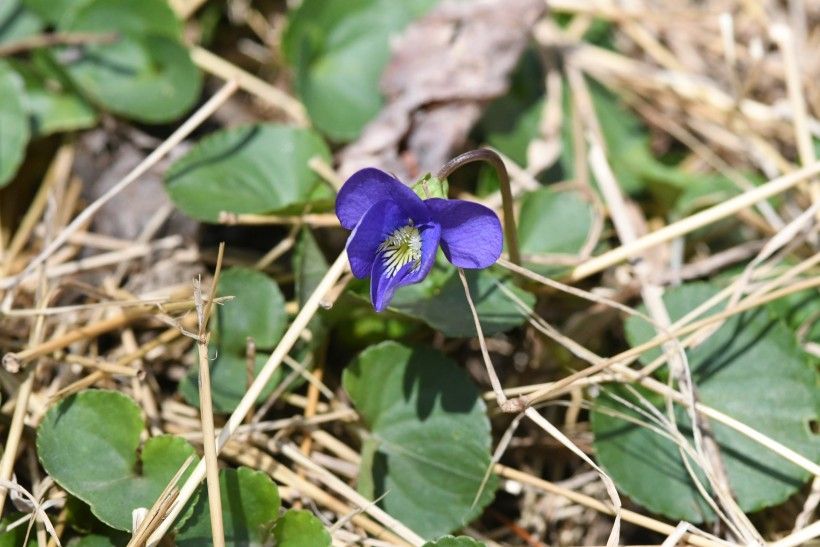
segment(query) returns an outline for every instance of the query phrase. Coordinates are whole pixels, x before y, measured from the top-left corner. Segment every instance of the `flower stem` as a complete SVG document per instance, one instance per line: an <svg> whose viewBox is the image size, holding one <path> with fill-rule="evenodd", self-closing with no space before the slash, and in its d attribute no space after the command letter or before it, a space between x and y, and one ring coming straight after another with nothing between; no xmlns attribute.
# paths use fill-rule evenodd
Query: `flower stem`
<svg viewBox="0 0 820 547"><path fill-rule="evenodd" d="M510 262L520 266L521 262L518 244L518 240L513 208L513 198L508 173L501 157L490 149L483 148L466 152L448 161L439 171L437 175L438 179L444 179L462 166L472 162L483 161L493 166L499 179L501 191L504 220L504 230Z"/></svg>

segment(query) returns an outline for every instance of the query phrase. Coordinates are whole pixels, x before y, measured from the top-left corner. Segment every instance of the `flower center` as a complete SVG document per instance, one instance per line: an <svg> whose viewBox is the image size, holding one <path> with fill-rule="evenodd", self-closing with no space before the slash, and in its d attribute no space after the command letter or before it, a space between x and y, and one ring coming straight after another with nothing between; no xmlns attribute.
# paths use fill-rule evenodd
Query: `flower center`
<svg viewBox="0 0 820 547"><path fill-rule="evenodd" d="M413 262L412 270L416 270L420 266L422 242L420 233L417 227L413 226L412 221L407 225L399 228L393 231L378 248L382 255L386 269L386 276L392 277L406 264Z"/></svg>

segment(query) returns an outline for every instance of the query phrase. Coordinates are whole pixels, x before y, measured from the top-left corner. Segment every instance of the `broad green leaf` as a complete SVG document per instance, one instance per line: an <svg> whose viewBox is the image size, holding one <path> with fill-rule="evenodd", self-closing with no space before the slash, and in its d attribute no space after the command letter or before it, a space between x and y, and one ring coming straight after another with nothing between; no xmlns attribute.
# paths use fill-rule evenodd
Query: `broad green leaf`
<svg viewBox="0 0 820 547"><path fill-rule="evenodd" d="M328 269L328 264L310 229L304 228L295 249L293 260L293 269L295 276L295 292L301 306L311 296Z"/></svg>
<svg viewBox="0 0 820 547"><path fill-rule="evenodd" d="M277 547L326 547L331 545L331 537L320 520L309 511L292 509L286 512L276 523L273 530Z"/></svg>
<svg viewBox="0 0 820 547"><path fill-rule="evenodd" d="M72 32L118 32L121 38L111 44L96 44L85 47L79 59L66 63L66 69L77 86L95 102L115 113L148 123L170 122L185 113L199 97L202 76L192 62L187 50L180 41L180 25L167 3L162 0L91 0L76 11L66 29Z"/></svg>
<svg viewBox="0 0 820 547"><path fill-rule="evenodd" d="M213 222L218 220L220 212L245 213L268 213L306 204L317 199L329 199L332 195L319 178L308 166L308 160L317 156L327 161L331 160L330 152L320 137L311 130L275 124L259 124L238 128L218 131L203 139L186 154L171 166L166 175L167 190L172 200L183 212L197 219Z"/></svg>
<svg viewBox="0 0 820 547"><path fill-rule="evenodd" d="M35 63L15 62L13 66L23 79L25 88L24 99L24 107L30 119L31 129L34 137L44 136L57 132L89 128L97 123L97 114L93 107L71 90L65 87L59 75L54 72L53 68L38 59Z"/></svg>
<svg viewBox="0 0 820 547"><path fill-rule="evenodd" d="M578 192L564 191L557 191L552 188L545 187L525 195L521 203L518 227L519 242L522 254L541 254L578 255L586 242L595 217L593 205ZM555 272L559 268L531 263L529 267L541 273Z"/></svg>
<svg viewBox="0 0 820 547"><path fill-rule="evenodd" d="M102 390L86 390L63 400L48 411L37 432L37 454L44 468L62 488L89 504L94 515L113 528L130 531L132 523L132 510L139 507L150 507L185 460L195 454L193 447L185 440L171 436L152 437L140 447L140 435L143 429L139 406L131 399L118 392Z"/></svg>
<svg viewBox="0 0 820 547"><path fill-rule="evenodd" d="M437 539L437 540L427 542L421 547L485 547L485 544L467 536L458 536L456 537L449 535Z"/></svg>
<svg viewBox="0 0 820 547"><path fill-rule="evenodd" d="M236 267L223 271L219 281L216 295L235 297L216 308L213 320L213 333L209 349L209 366L211 377L213 403L215 411L228 413L233 411L247 390L248 382L246 351L248 336L254 339L257 350L253 373L255 377L261 370L268 357L269 350L273 349L282 336L287 324L284 298L276 283L265 274L248 268ZM196 348L193 352L193 364L179 385L179 391L188 402L195 406L199 406L199 377L198 354ZM260 395L260 399L266 398L283 377L284 372L281 368L272 378Z"/></svg>
<svg viewBox="0 0 820 547"><path fill-rule="evenodd" d="M390 55L389 38L433 5L436 0L407 0L400 2L389 0L348 0L344 2L328 2L321 0L305 0L291 15L283 39L283 52L294 70L297 90L315 126L334 140L343 141L353 140L381 108L382 100L379 90L379 80Z"/></svg>
<svg viewBox="0 0 820 547"><path fill-rule="evenodd" d="M0 4L0 44L11 42L33 35L41 31L44 25L40 17L26 7L21 0L3 0Z"/></svg>
<svg viewBox="0 0 820 547"><path fill-rule="evenodd" d="M23 5L30 9L46 21L56 25L60 28L64 28L76 11L84 5L89 3L92 0L22 0Z"/></svg>
<svg viewBox="0 0 820 547"><path fill-rule="evenodd" d="M265 544L271 529L278 516L280 501L278 490L276 486L266 473L245 467L234 469L222 469L219 474L220 490L223 511L222 515L226 545L233 547ZM176 537L176 546L181 547L197 547L210 544L212 540L211 523L207 496L203 492L197 499L191 516L180 529Z"/></svg>
<svg viewBox="0 0 820 547"><path fill-rule="evenodd" d="M815 289L810 289L805 291L794 293L772 302L772 306L793 332L797 333L799 339L807 342L820 343L820 300Z"/></svg>
<svg viewBox="0 0 820 547"><path fill-rule="evenodd" d="M768 308L760 308L732 318L702 344L686 352L693 379L702 403L725 413L814 461L820 460L820 440L810 432L809 421L816 419L820 401L816 375L793 335ZM606 407L634 416L632 412L605 395L598 400L591 419L598 459L622 491L649 509L672 518L698 522L714 519L714 515L697 492L683 465L676 445L653 431L605 414ZM808 473L713 419L710 423L719 446L731 487L741 509L750 512L780 503L796 492L809 477ZM708 284L689 284L668 291L664 299L672 319L676 320L718 291ZM627 322L627 337L633 346L649 339L655 332L642 319L630 318ZM684 410L677 406L675 415L681 431L689 435L690 424ZM628 399L633 398L622 389L612 389ZM649 397L664 411L659 397Z"/></svg>
<svg viewBox="0 0 820 547"><path fill-rule="evenodd" d="M237 352L244 356L248 336L253 338L258 349L272 349L280 339L287 325L287 316L285 310L285 300L276 282L262 272L243 267L234 267L224 271L220 277L217 289L217 296L233 296L234 298L216 307L213 320L214 342L218 342L217 349L221 352Z"/></svg>
<svg viewBox="0 0 820 547"><path fill-rule="evenodd" d="M120 542L116 542L106 536L93 534L81 538L77 541L70 543L70 547L121 547L127 545L127 540Z"/></svg>
<svg viewBox="0 0 820 547"><path fill-rule="evenodd" d="M466 299L463 286L455 268L449 265L439 269L440 275L430 275L423 283L402 288L398 290L391 304L391 309L421 320L447 336L456 337L471 337L477 335L472 315ZM490 335L509 330L522 324L525 320L525 316L499 286L503 285L529 306L534 305L535 300L533 296L515 286L508 277L499 275L489 270L467 270L466 275L472 298L477 310L484 335Z"/></svg>
<svg viewBox="0 0 820 547"><path fill-rule="evenodd" d="M29 137L29 125L24 104L24 86L21 78L7 63L0 61L0 115L0 188L6 185L16 173L23 159Z"/></svg>
<svg viewBox="0 0 820 547"><path fill-rule="evenodd" d="M424 537L435 537L466 525L493 499L496 483L493 475L482 489L482 482L491 465L490 455L491 435L485 407L479 392L466 373L451 360L437 351L422 347L411 348L392 341L367 348L343 373L343 385L371 432L363 450L359 489L372 500L387 494L379 503L384 509Z"/></svg>
<svg viewBox="0 0 820 547"><path fill-rule="evenodd" d="M227 351L223 352L217 351L213 343L209 348L209 368L211 376L211 392L215 412L228 414L234 410L247 391L248 385L247 362L244 355ZM199 375L198 354L195 349L192 353L194 363L179 383L178 390L185 400L193 406L199 407ZM287 371L284 367L280 367L259 395L258 402L263 401L283 379ZM262 352L257 352L254 364L254 378L261 371L269 355Z"/></svg>

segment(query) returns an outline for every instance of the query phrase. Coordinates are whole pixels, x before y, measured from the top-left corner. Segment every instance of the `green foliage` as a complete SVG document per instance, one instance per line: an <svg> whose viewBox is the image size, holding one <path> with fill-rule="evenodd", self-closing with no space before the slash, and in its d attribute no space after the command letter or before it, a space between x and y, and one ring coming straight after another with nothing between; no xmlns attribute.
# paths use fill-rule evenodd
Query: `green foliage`
<svg viewBox="0 0 820 547"><path fill-rule="evenodd" d="M421 547L485 547L485 544L466 536L458 536L456 537L448 535L437 539L437 540L427 542Z"/></svg>
<svg viewBox="0 0 820 547"><path fill-rule="evenodd" d="M303 228L295 250L293 260L293 269L295 273L295 291L299 304L304 304L316 288L328 269L328 264L310 229Z"/></svg>
<svg viewBox="0 0 820 547"><path fill-rule="evenodd" d="M793 335L767 307L728 319L707 341L685 352L702 403L725 413L815 461L820 457L820 440L809 431L808 422L816 418L818 405L817 378ZM607 407L632 416L638 415L604 394L597 402L592 418L596 452L602 465L623 492L649 509L672 518L698 522L715 519L713 513L697 492L685 469L677 448L671 441L648 429L606 414ZM732 490L741 508L749 512L780 503L798 490L808 477L806 472L726 426L712 420L711 426L719 446ZM690 284L667 291L664 300L672 319L676 320L718 291L708 284ZM633 346L648 340L656 333L644 320L632 317L626 323L627 338ZM684 410L676 406L676 419L681 431L691 438L689 421ZM624 389L613 389L619 396L635 401ZM647 362L660 354L655 351L644 354L643 361ZM646 394L663 412L663 402Z"/></svg>
<svg viewBox="0 0 820 547"><path fill-rule="evenodd" d="M315 126L333 140L346 141L354 139L365 125L377 114L382 104L378 83L383 70L389 59L389 37L402 29L434 4L436 0L407 0L400 2L389 0L348 0L344 2L327 2L320 0L306 0L290 14L289 23L283 38L283 52L294 70L296 88Z"/></svg>
<svg viewBox="0 0 820 547"><path fill-rule="evenodd" d="M217 307L213 319L213 332L209 350L209 367L211 372L213 402L215 411L228 413L233 411L248 389L246 351L248 336L254 339L257 349L253 375L259 374L270 352L283 334L287 324L284 298L276 283L263 273L247 268L236 267L225 270L220 277L217 292L217 296L233 296L233 299ZM179 391L190 404L199 406L198 357L195 357L193 365L179 385ZM267 397L284 376L280 370L270 381L260 395L260 399Z"/></svg>
<svg viewBox="0 0 820 547"><path fill-rule="evenodd" d="M165 0L90 0L74 10L61 30L73 32L118 33L119 38L112 44L93 44L83 48L81 58L64 66L74 82L92 100L108 110L146 123L158 123L170 121L185 113L198 98L201 86L201 75L190 59L187 50L181 42L181 26Z"/></svg>
<svg viewBox="0 0 820 547"><path fill-rule="evenodd" d="M24 3L20 0L4 0L0 5L0 44L17 41L21 39L38 33L43 27L43 21L33 12L25 8Z"/></svg>
<svg viewBox="0 0 820 547"><path fill-rule="evenodd" d="M194 448L183 439L171 436L152 437L142 445L139 457L140 437L143 427L139 406L132 400L119 392L100 390L86 390L63 400L48 411L37 430L37 452L42 465L60 486L73 495L89 504L94 515L113 528L130 531L132 522L131 511L139 507L150 507L185 460L194 454Z"/></svg>
<svg viewBox="0 0 820 547"><path fill-rule="evenodd" d="M0 115L0 188L6 185L14 175L22 162L29 137L29 126L22 95L24 87L22 79L7 63L0 61Z"/></svg>
<svg viewBox="0 0 820 547"><path fill-rule="evenodd" d="M520 248L523 254L556 254L577 255L582 249L587 240L595 217L593 205L578 192L560 191L545 187L525 195L522 199L518 225L518 232ZM556 267L549 267L527 264L530 268L545 274L556 271Z"/></svg>
<svg viewBox="0 0 820 547"><path fill-rule="evenodd" d="M233 547L264 544L277 517L280 506L280 500L277 487L265 473L244 467L236 469L222 469L219 474L223 521L226 545ZM209 544L212 536L210 516L207 496L203 490L194 506L192 515L180 529L175 543L180 547L197 547Z"/></svg>
<svg viewBox="0 0 820 547"><path fill-rule="evenodd" d="M450 337L471 337L477 335L472 315L467 302L462 283L455 268L448 264L426 278L422 283L401 288L396 293L390 308L423 321L433 328ZM465 271L472 298L477 310L484 335L491 335L509 330L525 322L525 317L499 286L502 285L531 307L536 301L531 294L523 291L514 285L508 276L501 276L487 269Z"/></svg>
<svg viewBox="0 0 820 547"><path fill-rule="evenodd" d="M46 54L41 52L36 54L31 62L15 61L13 67L23 79L25 88L23 100L34 138L59 132L89 128L96 124L98 118L97 113L91 105L71 89L59 68L54 66Z"/></svg>
<svg viewBox="0 0 820 547"><path fill-rule="evenodd" d="M218 131L203 139L186 154L172 165L166 174L167 191L174 202L184 213L201 220L212 222L217 221L221 211L236 213L268 213L301 206L320 200L329 200L331 193L307 164L315 156L330 162L330 152L320 137L314 131L274 124L258 124L239 128Z"/></svg>
<svg viewBox="0 0 820 547"><path fill-rule="evenodd" d="M326 547L331 545L331 536L318 518L308 511L302 510L289 510L275 524L273 531L277 547Z"/></svg>
<svg viewBox="0 0 820 547"><path fill-rule="evenodd" d="M343 385L371 432L363 447L358 489L371 499L386 495L379 503L385 510L425 537L434 537L461 527L477 516L492 499L496 480L492 475L487 484L482 484L490 467L490 426L480 394L465 372L443 354L427 348L412 348L393 342L385 342L366 349L343 373Z"/></svg>
<svg viewBox="0 0 820 547"><path fill-rule="evenodd" d="M36 536L36 528L33 527L29 535L28 543L25 541L29 523L25 522L15 527L11 531L7 530L8 526L26 515L14 512L8 514L0 520L0 547L38 547L38 542Z"/></svg>

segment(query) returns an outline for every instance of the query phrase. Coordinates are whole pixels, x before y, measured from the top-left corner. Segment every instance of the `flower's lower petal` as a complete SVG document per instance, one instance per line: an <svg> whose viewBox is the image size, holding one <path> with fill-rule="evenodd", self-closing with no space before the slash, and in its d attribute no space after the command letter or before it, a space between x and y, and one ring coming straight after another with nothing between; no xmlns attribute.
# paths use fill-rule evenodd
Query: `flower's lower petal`
<svg viewBox="0 0 820 547"><path fill-rule="evenodd" d="M371 301L376 311L381 312L388 306L396 290L403 286L419 282L428 274L434 263L439 241L440 228L434 224L424 226L421 234L422 240L422 257L418 268L414 269L412 263L405 264L392 278L387 276L384 260L377 258L372 267L371 276Z"/></svg>
<svg viewBox="0 0 820 547"><path fill-rule="evenodd" d="M435 262L436 255L440 241L441 229L439 225L434 223L430 223L421 227L422 253L419 268L409 271L399 286L402 286L419 282L427 276Z"/></svg>
<svg viewBox="0 0 820 547"><path fill-rule="evenodd" d="M387 308L395 292L395 290L402 286L401 282L412 266L411 264L406 264L392 277L387 276L384 261L380 260L376 260L373 264L371 274L371 301L375 311L380 312Z"/></svg>
<svg viewBox="0 0 820 547"><path fill-rule="evenodd" d="M503 245L503 236L500 222L497 216L491 209L479 204L462 200L449 200L433 198L424 201L432 214L433 220L441 225L441 246L448 260L457 267L466 268L485 268L496 262L500 256Z"/></svg>
<svg viewBox="0 0 820 547"><path fill-rule="evenodd" d="M343 184L336 198L336 213L342 226L348 229L353 229L361 220L365 214L372 206L381 201L388 200L394 201L404 210L405 214L418 222L424 222L429 220L429 213L422 200L417 196L413 190L386 172L373 168L365 168L355 173Z"/></svg>
<svg viewBox="0 0 820 547"><path fill-rule="evenodd" d="M403 212L392 200L383 200L372 205L365 213L349 237L346 248L352 272L357 278L364 278L370 275L378 250L379 245L383 242L386 236L405 221Z"/></svg>

